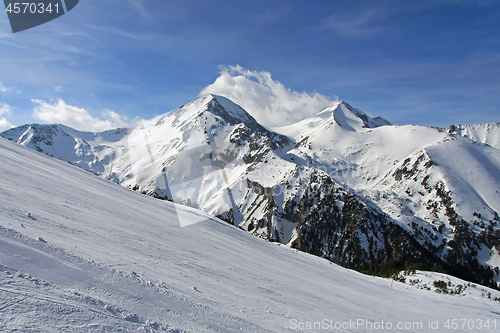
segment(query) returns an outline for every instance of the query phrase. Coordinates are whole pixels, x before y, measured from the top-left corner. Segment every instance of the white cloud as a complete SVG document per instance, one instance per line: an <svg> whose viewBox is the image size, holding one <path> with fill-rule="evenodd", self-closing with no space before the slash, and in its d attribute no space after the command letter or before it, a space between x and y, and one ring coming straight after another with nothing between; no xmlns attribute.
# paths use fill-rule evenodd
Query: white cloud
<svg viewBox="0 0 500 333"><path fill-rule="evenodd" d="M47 123L59 123L73 128L78 130L96 132L122 127L131 127L127 117L122 116L115 112L107 109L103 111L100 118L93 117L86 109L66 104L63 100L60 99L52 103L48 103L42 100L32 100L36 105L34 109L33 115L35 118ZM136 118L133 123L138 121Z"/></svg>
<svg viewBox="0 0 500 333"><path fill-rule="evenodd" d="M2 117L0 117L0 132L2 132L9 129L14 127L6 118Z"/></svg>
<svg viewBox="0 0 500 333"><path fill-rule="evenodd" d="M1 81L0 84L0 90L3 94L7 95L8 94L21 94L21 92L18 88L14 86L15 87L9 87L5 86Z"/></svg>
<svg viewBox="0 0 500 333"><path fill-rule="evenodd" d="M265 126L270 127L275 127L288 125L314 115L327 106L335 102L327 97L317 93L311 95L304 92L293 91L277 81L273 80L270 73L253 71L246 70L239 66L231 66L222 68L220 75L213 84L206 87L201 91L200 96L207 94L214 94L221 95L228 98L242 107L254 117L259 122Z"/></svg>
<svg viewBox="0 0 500 333"><path fill-rule="evenodd" d="M108 109L106 109L101 113L104 118L112 121L112 123L117 125L119 126L114 126L114 128L119 127L130 127L130 122L129 124L128 119L126 116L122 116L115 112Z"/></svg>
<svg viewBox="0 0 500 333"><path fill-rule="evenodd" d="M9 116L12 115L12 112L11 108L8 104L4 103L0 103L0 116L5 115Z"/></svg>
<svg viewBox="0 0 500 333"><path fill-rule="evenodd" d="M0 132L2 132L11 128L14 127L6 118L1 116L10 116L12 113L11 107L7 104L3 103L0 103Z"/></svg>

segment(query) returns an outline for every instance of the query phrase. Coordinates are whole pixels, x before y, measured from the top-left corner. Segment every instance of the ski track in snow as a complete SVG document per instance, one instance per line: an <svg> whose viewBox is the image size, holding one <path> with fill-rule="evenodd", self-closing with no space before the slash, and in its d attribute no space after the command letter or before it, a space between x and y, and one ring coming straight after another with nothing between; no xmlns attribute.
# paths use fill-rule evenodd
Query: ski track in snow
<svg viewBox="0 0 500 333"><path fill-rule="evenodd" d="M452 319L496 320L500 327L500 303L481 297L443 295L385 279L367 276L340 267L320 258L265 241L195 210L145 196L99 178L78 168L0 139L0 331L85 332L133 331L244 332L292 332L291 321L312 322L325 319L340 323L360 319L377 322L422 322L425 332L429 321ZM183 228L179 226L176 213L205 221ZM495 296L500 296L499 292L488 290Z"/></svg>

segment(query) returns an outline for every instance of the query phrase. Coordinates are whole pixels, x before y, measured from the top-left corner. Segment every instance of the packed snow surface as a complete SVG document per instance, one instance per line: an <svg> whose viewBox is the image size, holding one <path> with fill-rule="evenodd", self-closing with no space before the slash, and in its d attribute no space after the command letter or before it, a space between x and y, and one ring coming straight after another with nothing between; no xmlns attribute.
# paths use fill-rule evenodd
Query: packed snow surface
<svg viewBox="0 0 500 333"><path fill-rule="evenodd" d="M385 331L424 332L433 330L428 325L438 323L440 332L448 320L471 319L476 328L488 322L492 332L500 326L500 302L494 300L500 293L484 287L467 289L481 292L457 294L444 294L422 287L431 283L430 273L419 272L416 279L422 280L414 285L365 275L340 267L326 260L260 239L197 210L145 196L103 179L76 167L0 138L0 331L87 332L136 331L223 332L351 331L370 332L385 324ZM471 329L461 324L455 331L490 331L483 329ZM181 228L180 220L203 221ZM440 275L439 280L453 278Z"/></svg>

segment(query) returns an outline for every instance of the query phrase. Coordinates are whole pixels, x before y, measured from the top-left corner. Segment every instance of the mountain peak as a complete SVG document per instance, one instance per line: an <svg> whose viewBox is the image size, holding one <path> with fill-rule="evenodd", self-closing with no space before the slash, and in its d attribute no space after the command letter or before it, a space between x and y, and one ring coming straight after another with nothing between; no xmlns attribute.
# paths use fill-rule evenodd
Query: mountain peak
<svg viewBox="0 0 500 333"><path fill-rule="evenodd" d="M360 109L352 107L351 105L342 100L327 107L318 113L314 118L328 118L332 116L337 124L341 127L350 131L355 131L360 130L363 128L374 128L382 126L391 125L390 122L381 117L377 117L373 118L360 110Z"/></svg>
<svg viewBox="0 0 500 333"><path fill-rule="evenodd" d="M381 117L373 118L358 109L353 107L344 101L340 101L320 111L315 117L329 119L333 118L336 124L342 128L349 131L358 131L364 128L374 128L387 125L391 125L391 123Z"/></svg>
<svg viewBox="0 0 500 333"><path fill-rule="evenodd" d="M360 110L360 109L352 107L351 105L344 101L340 101L340 103L339 104L343 106L348 110L355 116L363 121L363 128L374 128L382 126L391 125L391 123L385 119L381 117L377 117L373 118L368 115Z"/></svg>
<svg viewBox="0 0 500 333"><path fill-rule="evenodd" d="M178 122L182 124L186 122L198 121L198 117L206 117L206 113L210 114L214 117L216 122L224 121L230 125L235 125L243 123L249 128L266 134L269 131L261 125L245 110L242 107L223 96L212 94L208 94L199 97L199 98L191 102L180 107L180 108L169 113L158 121L156 125L160 125L168 118L173 119L174 124Z"/></svg>
<svg viewBox="0 0 500 333"><path fill-rule="evenodd" d="M201 97L207 107L206 111L208 111L225 119L229 124L235 124L243 122L254 125L258 122L245 110L242 107L223 96L211 94Z"/></svg>

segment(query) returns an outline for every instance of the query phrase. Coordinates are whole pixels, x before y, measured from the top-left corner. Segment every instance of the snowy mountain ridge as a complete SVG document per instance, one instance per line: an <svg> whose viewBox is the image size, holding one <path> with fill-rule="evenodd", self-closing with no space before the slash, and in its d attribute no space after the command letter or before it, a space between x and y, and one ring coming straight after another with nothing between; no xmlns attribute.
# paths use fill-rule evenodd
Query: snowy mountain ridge
<svg viewBox="0 0 500 333"><path fill-rule="evenodd" d="M3 137L75 165L142 193L192 206L219 217L257 236L309 252L345 266L365 271L377 271L390 260L407 265L423 265L488 285L494 285L500 278L494 271L500 257L500 229L498 225L498 213L500 209L500 150L491 145L479 144L476 140L493 143L499 132L498 126L479 126L444 129L421 126L396 126L381 118L372 118L342 101L322 110L315 116L285 127L269 129L262 126L242 108L222 96L206 95L165 115L154 125L132 129L121 129L99 133L82 133L60 125L26 125L3 132Z"/></svg>
<svg viewBox="0 0 500 333"><path fill-rule="evenodd" d="M463 136L473 141L482 143L487 144L500 150L500 123L496 123L476 124L472 124L452 125L448 128L448 132Z"/></svg>

